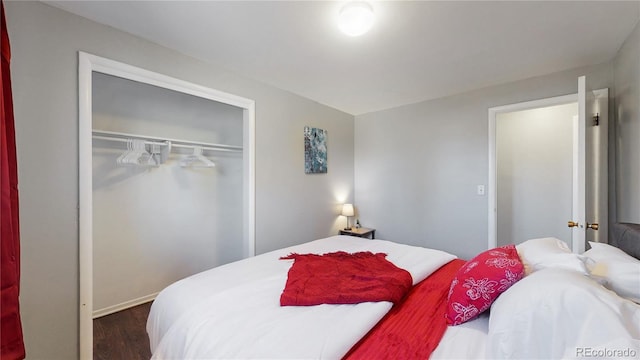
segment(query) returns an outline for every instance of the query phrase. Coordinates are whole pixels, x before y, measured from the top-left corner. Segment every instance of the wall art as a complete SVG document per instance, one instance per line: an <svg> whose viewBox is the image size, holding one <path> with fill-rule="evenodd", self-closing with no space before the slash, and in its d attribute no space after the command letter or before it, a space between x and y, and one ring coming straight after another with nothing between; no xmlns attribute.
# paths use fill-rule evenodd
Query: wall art
<svg viewBox="0 0 640 360"><path fill-rule="evenodd" d="M309 174L322 173L327 173L327 146L326 142L327 138L327 131L322 129L305 126L304 131L305 170L305 173Z"/></svg>

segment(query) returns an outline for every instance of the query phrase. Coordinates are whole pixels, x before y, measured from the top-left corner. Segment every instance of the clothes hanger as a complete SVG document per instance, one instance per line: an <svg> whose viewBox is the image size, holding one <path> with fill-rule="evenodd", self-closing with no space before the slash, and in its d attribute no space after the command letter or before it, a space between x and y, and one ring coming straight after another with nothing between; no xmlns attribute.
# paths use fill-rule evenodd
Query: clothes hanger
<svg viewBox="0 0 640 360"><path fill-rule="evenodd" d="M183 167L206 168L216 167L215 163L210 160L203 155L203 150L201 146L193 146L193 154L183 157L180 161L180 166Z"/></svg>
<svg viewBox="0 0 640 360"><path fill-rule="evenodd" d="M157 166L157 164L152 154L151 154L146 150L145 141L141 139L135 139L134 143L137 149L136 154L137 152L137 157L135 160L136 165L143 166Z"/></svg>
<svg viewBox="0 0 640 360"><path fill-rule="evenodd" d="M158 166L157 162L153 155L146 151L145 141L141 139L127 139L127 148L126 152L122 154L118 157L116 161L118 165L125 165L144 166L148 167L153 166Z"/></svg>
<svg viewBox="0 0 640 360"><path fill-rule="evenodd" d="M117 164L120 165L125 165L127 156L132 152L132 139L128 138L126 144L127 142L127 147L126 151L119 156L116 161Z"/></svg>

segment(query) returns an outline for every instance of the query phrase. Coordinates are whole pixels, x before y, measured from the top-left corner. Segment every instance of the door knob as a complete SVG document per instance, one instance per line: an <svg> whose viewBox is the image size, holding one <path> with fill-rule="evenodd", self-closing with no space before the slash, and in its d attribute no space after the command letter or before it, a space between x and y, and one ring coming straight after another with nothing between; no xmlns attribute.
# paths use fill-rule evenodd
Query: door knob
<svg viewBox="0 0 640 360"><path fill-rule="evenodd" d="M599 229L599 225L598 223L594 223L590 224L588 223L587 222L586 227L589 228L593 230L597 230Z"/></svg>
<svg viewBox="0 0 640 360"><path fill-rule="evenodd" d="M580 225L576 222L572 221L568 221L568 227L577 227Z"/></svg>

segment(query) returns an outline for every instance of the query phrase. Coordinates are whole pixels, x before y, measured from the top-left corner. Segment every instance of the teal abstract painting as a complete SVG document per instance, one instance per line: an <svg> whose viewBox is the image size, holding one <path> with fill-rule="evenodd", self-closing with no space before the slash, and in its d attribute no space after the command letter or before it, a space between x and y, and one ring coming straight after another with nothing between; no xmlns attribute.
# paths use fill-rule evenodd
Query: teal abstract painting
<svg viewBox="0 0 640 360"><path fill-rule="evenodd" d="M327 134L326 130L305 126L304 131L305 162L305 173L309 174L320 173L327 173L327 146L326 144Z"/></svg>

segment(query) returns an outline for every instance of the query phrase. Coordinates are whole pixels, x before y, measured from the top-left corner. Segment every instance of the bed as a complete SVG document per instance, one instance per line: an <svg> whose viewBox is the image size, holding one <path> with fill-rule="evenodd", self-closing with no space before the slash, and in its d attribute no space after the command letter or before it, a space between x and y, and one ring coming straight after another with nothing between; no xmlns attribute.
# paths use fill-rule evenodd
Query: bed
<svg viewBox="0 0 640 360"><path fill-rule="evenodd" d="M458 359L485 358L615 358L640 356L640 261L629 254L640 254L640 227L634 224L615 224L612 243L621 248L596 243L584 254L572 254L563 242L554 238L534 239L508 249L491 249L466 262L442 251L400 244L384 240L372 240L346 236L335 236L267 253L205 271L174 283L161 292L153 303L147 325L153 359L218 359L241 358L277 359L342 358L412 358ZM307 306L282 306L285 295L291 284L295 265L302 262L290 254L338 254L380 254L394 266L409 273L410 289L397 301L368 301L342 304L329 303ZM488 302L480 292L458 302L458 294L466 298L471 290L468 285L472 275L479 279L486 263L510 276L494 283L501 291ZM486 302L483 311L469 311L479 299ZM442 326L442 333L427 333ZM428 296L430 302L417 296ZM517 259L507 258L507 252Z"/></svg>

